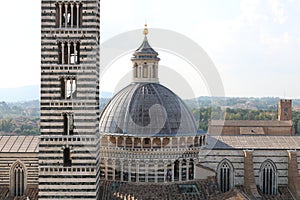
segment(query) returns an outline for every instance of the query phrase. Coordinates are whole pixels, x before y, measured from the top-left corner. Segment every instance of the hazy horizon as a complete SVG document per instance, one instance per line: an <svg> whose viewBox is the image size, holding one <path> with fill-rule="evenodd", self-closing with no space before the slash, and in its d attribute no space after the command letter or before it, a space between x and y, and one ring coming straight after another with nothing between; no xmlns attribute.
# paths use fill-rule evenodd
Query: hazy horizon
<svg viewBox="0 0 300 200"><path fill-rule="evenodd" d="M40 85L29 85L25 86L8 88L0 88L0 102L4 101L5 102L22 102L27 101L40 100ZM225 98L262 98L260 99L267 98L281 98L277 96L225 96ZM100 90L100 98L110 98L115 94L114 91L104 91ZM212 98L212 96L207 96L203 95L205 96L198 96L195 98L205 97ZM188 100L193 98L183 98L181 99ZM290 98L293 99L300 99L300 98ZM221 98L223 97L217 96L217 98ZM7 95L10 94L12 95Z"/></svg>

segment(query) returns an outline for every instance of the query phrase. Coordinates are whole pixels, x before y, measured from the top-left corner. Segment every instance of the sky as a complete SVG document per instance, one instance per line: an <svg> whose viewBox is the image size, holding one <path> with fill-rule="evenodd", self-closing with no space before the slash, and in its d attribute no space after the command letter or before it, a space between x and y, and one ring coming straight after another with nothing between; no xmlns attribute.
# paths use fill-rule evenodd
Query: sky
<svg viewBox="0 0 300 200"><path fill-rule="evenodd" d="M299 24L300 14L300 0L185 0L101 0L101 39L102 43L117 35L136 29L142 29L146 21L149 28L165 29L177 32L189 38L203 48L213 62L221 78L226 96L300 98L300 28ZM3 1L1 5L0 20L1 26L0 49L1 61L0 88L8 88L39 84L40 80L40 4L39 0L17 0L15 1ZM104 75L100 88L106 91L115 90L116 85L112 84L113 77L122 77L124 73L129 73L131 69L130 52L113 63L111 72ZM181 71L189 68L187 62L169 53L159 51L162 65L177 68L182 65ZM196 95L210 95L203 80L197 80L199 84L189 83L202 89Z"/></svg>

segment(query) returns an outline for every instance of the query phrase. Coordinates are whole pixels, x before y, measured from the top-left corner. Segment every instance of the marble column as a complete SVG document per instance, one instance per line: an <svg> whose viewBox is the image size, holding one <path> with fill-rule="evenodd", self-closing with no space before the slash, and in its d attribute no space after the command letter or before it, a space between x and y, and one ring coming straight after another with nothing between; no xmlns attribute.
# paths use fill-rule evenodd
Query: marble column
<svg viewBox="0 0 300 200"><path fill-rule="evenodd" d="M73 28L74 18L74 3L71 3L70 7L71 9L71 28Z"/></svg>
<svg viewBox="0 0 300 200"><path fill-rule="evenodd" d="M67 78L64 78L64 98L67 99L67 80L68 82Z"/></svg>
<svg viewBox="0 0 300 200"><path fill-rule="evenodd" d="M74 42L74 63L72 64L78 64L77 59L78 59L77 56L78 55L77 50L77 42Z"/></svg>
<svg viewBox="0 0 300 200"><path fill-rule="evenodd" d="M63 47L65 47L65 43L63 42L61 43L62 53L62 64L65 64L65 58L64 55L65 57L64 53L65 54L64 50L65 52L65 48Z"/></svg>
<svg viewBox="0 0 300 200"><path fill-rule="evenodd" d="M62 20L63 16L62 9L62 3L59 3L59 28L62 28Z"/></svg>
<svg viewBox="0 0 300 200"><path fill-rule="evenodd" d="M69 41L67 45L68 45L68 60L67 58L68 62L67 64L70 64L70 57L71 49L70 49L71 47L71 43Z"/></svg>
<svg viewBox="0 0 300 200"><path fill-rule="evenodd" d="M80 4L78 3L76 4L77 12L77 28L79 28L80 23L79 19L80 21L79 15L80 17L80 12L79 14L80 10Z"/></svg>
<svg viewBox="0 0 300 200"><path fill-rule="evenodd" d="M67 28L68 22L68 4L65 4L65 28Z"/></svg>

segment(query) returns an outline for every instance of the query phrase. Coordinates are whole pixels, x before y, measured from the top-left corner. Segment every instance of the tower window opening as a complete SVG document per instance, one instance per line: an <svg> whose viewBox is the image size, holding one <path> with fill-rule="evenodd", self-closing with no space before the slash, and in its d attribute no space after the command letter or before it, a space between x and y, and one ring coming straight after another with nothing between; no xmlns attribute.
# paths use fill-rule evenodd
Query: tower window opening
<svg viewBox="0 0 300 200"><path fill-rule="evenodd" d="M73 77L61 77L60 80L61 94L61 98L64 99L72 99L76 97L77 86L76 85L76 79Z"/></svg>
<svg viewBox="0 0 300 200"><path fill-rule="evenodd" d="M64 135L68 135L68 116L66 113L63 115L64 127L64 133L63 131Z"/></svg>
<svg viewBox="0 0 300 200"><path fill-rule="evenodd" d="M82 19L82 4L80 3L68 3L60 2L56 4L56 27L59 28L79 28L81 27Z"/></svg>
<svg viewBox="0 0 300 200"><path fill-rule="evenodd" d="M69 135L73 135L74 133L74 117L72 113L69 115Z"/></svg>
<svg viewBox="0 0 300 200"><path fill-rule="evenodd" d="M63 152L63 166L66 167L71 167L72 163L70 152L70 148L65 148Z"/></svg>
<svg viewBox="0 0 300 200"><path fill-rule="evenodd" d="M78 12L77 14L78 10L77 12L77 7L76 4L73 8L73 26L76 26L77 24L77 19L78 21L77 16L79 17Z"/></svg>
<svg viewBox="0 0 300 200"><path fill-rule="evenodd" d="M58 64L80 64L80 42L58 42Z"/></svg>
<svg viewBox="0 0 300 200"><path fill-rule="evenodd" d="M62 48L63 48L62 55L62 59L63 57L62 61L63 60L62 63L63 64L68 64L68 43L66 42L64 42L64 44Z"/></svg>
<svg viewBox="0 0 300 200"><path fill-rule="evenodd" d="M60 80L61 90L61 98L64 99L66 98L66 96L65 93L66 95L65 89L66 87L65 78L61 78Z"/></svg>
<svg viewBox="0 0 300 200"><path fill-rule="evenodd" d="M75 52L76 50L74 48L74 44L72 41L70 48L70 64L75 64L76 63L75 59L76 61L75 55L76 57Z"/></svg>
<svg viewBox="0 0 300 200"><path fill-rule="evenodd" d="M60 41L58 44L58 64L62 64L62 44Z"/></svg>
<svg viewBox="0 0 300 200"><path fill-rule="evenodd" d="M62 14L61 12L62 16L61 14L62 20L62 25L63 27L67 27L70 26L71 16L70 4L62 4Z"/></svg>
<svg viewBox="0 0 300 200"><path fill-rule="evenodd" d="M65 4L61 4L61 9L60 16L61 24L59 25L64 26L65 24L65 14L66 16L65 12L66 12L65 8Z"/></svg>
<svg viewBox="0 0 300 200"><path fill-rule="evenodd" d="M64 113L63 116L64 127L63 127L64 129L63 134L66 135L73 135L74 133L74 114L72 113Z"/></svg>
<svg viewBox="0 0 300 200"><path fill-rule="evenodd" d="M67 88L66 95L67 99L71 99L71 98L75 97L76 91L76 81L73 79L68 79L67 82Z"/></svg>

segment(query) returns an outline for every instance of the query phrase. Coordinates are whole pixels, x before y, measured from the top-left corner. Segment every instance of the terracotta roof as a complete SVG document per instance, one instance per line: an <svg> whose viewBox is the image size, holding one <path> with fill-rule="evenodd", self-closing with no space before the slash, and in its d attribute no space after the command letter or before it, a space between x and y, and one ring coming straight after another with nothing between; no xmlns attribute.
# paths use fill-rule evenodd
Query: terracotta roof
<svg viewBox="0 0 300 200"><path fill-rule="evenodd" d="M217 149L285 149L287 150L300 149L300 136L268 136L260 135L262 136L256 135L258 136L209 136L207 137L207 141L208 145L207 148L212 149L210 148Z"/></svg>
<svg viewBox="0 0 300 200"><path fill-rule="evenodd" d="M262 127L266 126L270 127L271 126L275 127L284 126L289 127L293 125L293 123L290 119L290 121L269 120L224 120L211 120L209 123L209 125L214 126L229 126L248 127L252 127L250 126L258 127Z"/></svg>
<svg viewBox="0 0 300 200"><path fill-rule="evenodd" d="M0 152L12 152L10 153L17 152L38 152L39 136L0 136Z"/></svg>

